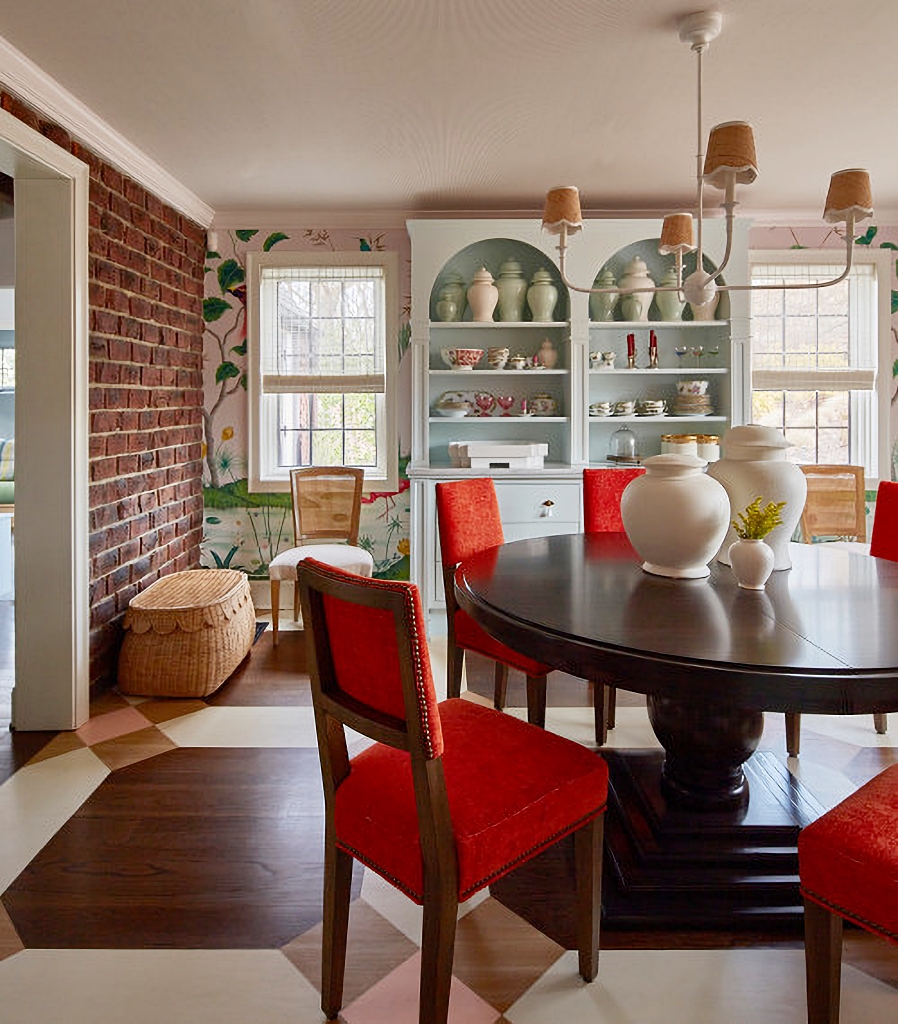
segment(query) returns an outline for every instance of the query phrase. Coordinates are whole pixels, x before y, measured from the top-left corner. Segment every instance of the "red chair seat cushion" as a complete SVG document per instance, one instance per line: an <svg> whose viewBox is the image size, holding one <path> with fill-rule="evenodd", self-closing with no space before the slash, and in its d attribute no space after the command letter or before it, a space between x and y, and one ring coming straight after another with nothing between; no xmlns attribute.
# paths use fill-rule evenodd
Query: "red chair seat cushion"
<svg viewBox="0 0 898 1024"><path fill-rule="evenodd" d="M467 700L452 699L439 704L444 744L443 764L459 866L459 900L464 900L604 810L607 797L608 766L600 756L566 739ZM423 871L409 754L377 743L352 759L350 773L337 790L335 804L337 845L370 867L420 904L423 896Z"/></svg>
<svg viewBox="0 0 898 1024"><path fill-rule="evenodd" d="M455 640L458 647L478 653L491 659L508 665L530 676L542 676L552 671L551 667L538 662L506 646L486 633L467 613L460 609L455 612Z"/></svg>
<svg viewBox="0 0 898 1024"><path fill-rule="evenodd" d="M878 775L841 803L801 831L798 842L801 891L812 900L865 928L898 943L898 765L894 765Z"/></svg>

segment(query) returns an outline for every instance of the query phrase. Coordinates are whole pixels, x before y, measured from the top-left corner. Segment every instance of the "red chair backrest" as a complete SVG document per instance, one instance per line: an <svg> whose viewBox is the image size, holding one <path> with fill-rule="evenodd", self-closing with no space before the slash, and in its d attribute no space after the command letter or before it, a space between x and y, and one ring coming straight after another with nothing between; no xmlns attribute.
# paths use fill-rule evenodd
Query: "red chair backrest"
<svg viewBox="0 0 898 1024"><path fill-rule="evenodd" d="M884 481L879 485L875 507L870 549L871 555L891 560L898 561L898 483Z"/></svg>
<svg viewBox="0 0 898 1024"><path fill-rule="evenodd" d="M491 478L476 478L436 484L436 501L442 563L444 567L450 567L481 551L505 543L495 488Z"/></svg>
<svg viewBox="0 0 898 1024"><path fill-rule="evenodd" d="M627 485L645 471L640 467L635 468L583 469L584 533L616 533L624 531L620 510L621 496Z"/></svg>
<svg viewBox="0 0 898 1024"><path fill-rule="evenodd" d="M329 701L324 710L362 732L386 743L392 740L377 730L385 725L404 734L395 745L415 744L427 760L439 756L444 748L427 644L424 619L418 589L411 583L367 578L335 568L308 557L299 563L298 574L304 619L311 634L313 700L317 706L323 697ZM364 719L374 726L371 733L366 732Z"/></svg>

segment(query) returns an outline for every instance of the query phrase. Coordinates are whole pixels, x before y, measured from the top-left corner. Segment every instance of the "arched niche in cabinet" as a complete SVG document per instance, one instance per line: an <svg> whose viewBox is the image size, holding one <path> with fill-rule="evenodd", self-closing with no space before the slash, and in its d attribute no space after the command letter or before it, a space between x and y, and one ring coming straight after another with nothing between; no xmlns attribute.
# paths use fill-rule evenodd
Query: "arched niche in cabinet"
<svg viewBox="0 0 898 1024"><path fill-rule="evenodd" d="M596 274L592 287L604 287L607 283L619 284L626 271L626 267L635 257L639 257L645 262L648 274L656 285L661 285L666 274L675 268L675 255L663 255L658 252L659 238L648 238L634 242L619 250L605 262ZM690 305L686 302L679 317L663 316L659 308L657 293L652 299L648 315L649 321L666 323L691 322L695 319ZM589 309L591 322L609 322L606 316L602 314L603 295L590 295ZM730 317L730 301L728 292L720 292L713 319L727 321ZM683 260L683 281L696 270L697 253L687 253ZM611 314L611 322L628 322L619 299ZM704 253L702 265L708 274L716 273L716 264ZM718 284L726 284L722 275L716 278ZM608 272L613 280L609 283Z"/></svg>
<svg viewBox="0 0 898 1024"><path fill-rule="evenodd" d="M487 268L497 285L502 268L509 260L519 264L521 275L529 288L537 271L546 272L557 291L557 299L552 314L548 320L541 318L540 323L556 323L569 320L570 304L568 291L562 282L557 266L545 253L523 241L506 238L488 238L476 242L460 250L447 261L434 281L430 294L429 315L431 322L444 322L450 318L440 315L441 311L438 307L443 290L449 285L461 286L466 294L477 272L482 266ZM472 323L472 313L465 296L461 310L456 315L462 323ZM506 321L530 323L534 322L533 312L525 299L521 321ZM494 322L501 322L498 303L492 317Z"/></svg>

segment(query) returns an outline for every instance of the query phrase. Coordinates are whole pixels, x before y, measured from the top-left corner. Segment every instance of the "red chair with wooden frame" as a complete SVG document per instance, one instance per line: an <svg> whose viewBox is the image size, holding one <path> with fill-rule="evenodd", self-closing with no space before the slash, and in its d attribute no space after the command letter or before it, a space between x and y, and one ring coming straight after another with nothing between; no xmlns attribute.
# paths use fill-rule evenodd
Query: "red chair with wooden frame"
<svg viewBox="0 0 898 1024"><path fill-rule="evenodd" d="M893 943L898 943L898 765L893 765L801 831L798 841L799 871L804 908L806 975L809 1024L839 1024L843 919Z"/></svg>
<svg viewBox="0 0 898 1024"><path fill-rule="evenodd" d="M872 556L898 562L898 482L883 481L879 484L874 511L874 516L870 547L870 552Z"/></svg>
<svg viewBox="0 0 898 1024"><path fill-rule="evenodd" d="M621 497L625 488L631 481L645 472L641 467L627 468L583 469L584 532L588 534L607 533L624 533L624 528L620 510ZM616 722L616 689L611 676L605 676L600 680L593 681L596 688L596 704L603 703L606 729L614 729Z"/></svg>
<svg viewBox="0 0 898 1024"><path fill-rule="evenodd" d="M607 767L601 757L572 742L465 699L436 703L419 594L414 584L372 579L342 572L310 558L299 564L298 573L326 807L322 990L322 1009L329 1020L341 1010L353 858L360 861L423 907L419 1024L443 1024L447 1020L458 904L565 836L573 833L576 871L576 927L580 973L586 982L594 980L598 966L603 817L607 796ZM346 726L377 741L352 759L347 755Z"/></svg>
<svg viewBox="0 0 898 1024"><path fill-rule="evenodd" d="M465 651L472 651L495 661L494 707L504 709L509 666L526 675L528 721L541 727L545 725L547 675L552 668L507 647L487 634L457 603L454 590L454 573L460 562L488 548L504 544L504 536L496 493L492 478L476 478L436 484L436 503L447 619L447 697L460 697Z"/></svg>

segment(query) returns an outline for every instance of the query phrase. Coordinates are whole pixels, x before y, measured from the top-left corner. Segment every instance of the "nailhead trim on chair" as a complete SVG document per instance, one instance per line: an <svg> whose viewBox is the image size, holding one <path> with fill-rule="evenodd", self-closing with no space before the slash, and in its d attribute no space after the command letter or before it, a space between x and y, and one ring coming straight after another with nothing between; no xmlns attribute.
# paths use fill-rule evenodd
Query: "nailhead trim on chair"
<svg viewBox="0 0 898 1024"><path fill-rule="evenodd" d="M898 944L898 934L884 928L880 925L859 916L831 902L802 886L801 893L820 905L844 918L870 930Z"/></svg>

